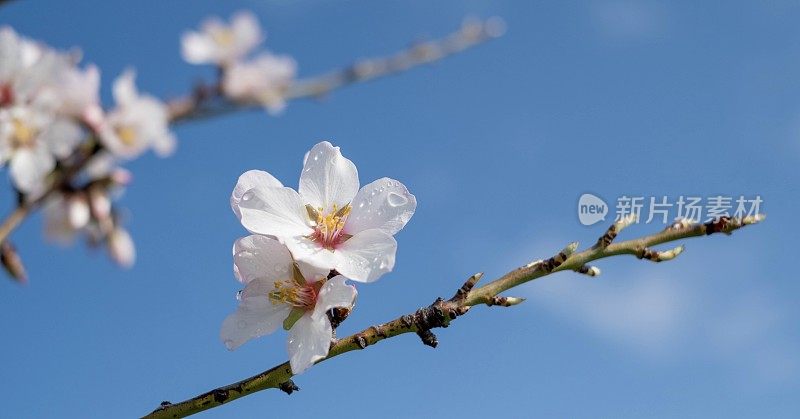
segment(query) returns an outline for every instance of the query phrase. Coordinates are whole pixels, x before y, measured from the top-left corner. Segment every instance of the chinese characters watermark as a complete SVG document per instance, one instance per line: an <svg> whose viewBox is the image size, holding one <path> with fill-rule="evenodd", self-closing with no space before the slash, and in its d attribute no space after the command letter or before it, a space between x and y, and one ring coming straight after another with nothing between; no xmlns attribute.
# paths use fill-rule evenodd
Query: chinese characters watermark
<svg viewBox="0 0 800 419"><path fill-rule="evenodd" d="M741 195L737 197L720 195L712 196L689 196L681 195L677 197L659 196L646 197L642 196L629 196L623 195L617 199L615 207L615 221L633 215L638 222L667 224L677 219L684 219L694 222L709 222L723 216L739 218L759 214L763 200L760 195L750 196ZM578 200L578 213L579 221L584 225L592 225L600 221L605 221L607 214L613 209L602 199L592 194L585 193Z"/></svg>

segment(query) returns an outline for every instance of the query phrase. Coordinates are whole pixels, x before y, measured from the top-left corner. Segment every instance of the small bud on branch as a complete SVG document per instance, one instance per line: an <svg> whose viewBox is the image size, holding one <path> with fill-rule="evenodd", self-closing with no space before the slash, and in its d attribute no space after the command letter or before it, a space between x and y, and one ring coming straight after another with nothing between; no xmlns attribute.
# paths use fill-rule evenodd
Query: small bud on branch
<svg viewBox="0 0 800 419"><path fill-rule="evenodd" d="M594 266L584 265L579 268L576 272L592 277L598 276L601 274L601 270Z"/></svg>
<svg viewBox="0 0 800 419"><path fill-rule="evenodd" d="M656 262L668 261L673 259L683 252L685 246L678 246L678 247L665 251L655 251L648 248L642 249L640 254L637 254L637 257L641 259L646 259L651 261Z"/></svg>
<svg viewBox="0 0 800 419"><path fill-rule="evenodd" d="M27 275L23 264L13 245L9 241L0 242L0 262L12 278L21 283L25 283L27 280Z"/></svg>

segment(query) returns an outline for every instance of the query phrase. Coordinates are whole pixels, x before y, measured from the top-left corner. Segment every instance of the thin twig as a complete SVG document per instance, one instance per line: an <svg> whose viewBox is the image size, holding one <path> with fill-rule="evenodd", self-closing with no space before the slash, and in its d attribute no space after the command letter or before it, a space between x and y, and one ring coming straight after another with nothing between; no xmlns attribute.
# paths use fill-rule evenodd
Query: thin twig
<svg viewBox="0 0 800 419"><path fill-rule="evenodd" d="M460 29L440 39L419 43L407 49L386 57L363 59L348 67L310 78L298 80L287 88L284 97L288 100L320 97L338 88L403 72L412 68L437 61L475 46L502 35L504 31L504 22L498 18L491 18L484 21L466 21ZM243 110L262 109L262 105L256 102L234 102L225 98L219 85L199 85L193 93L184 97L172 100L168 104L170 119L173 123L182 123L188 121L208 118Z"/></svg>
<svg viewBox="0 0 800 419"><path fill-rule="evenodd" d="M0 227L0 242L4 241L3 239L7 237L14 229L16 229L27 216L30 213L31 209L30 205L21 204L10 214L9 214Z"/></svg>
<svg viewBox="0 0 800 419"><path fill-rule="evenodd" d="M327 356L318 363L345 353L366 348L383 340L407 333L417 333L426 345L435 346L437 341L430 329L440 327L447 327L454 320L476 305L489 305L510 306L523 302L520 298L498 296L503 292L535 279L561 271L579 271L591 261L625 254L639 256L652 246L684 239L718 233L730 234L737 229L764 220L762 214L743 218L722 217L714 221L703 224L685 224L677 227L671 226L659 233L637 239L612 244L616 235L599 239L602 244L574 254L575 246L571 245L546 261L536 261L514 270L479 288L472 288L480 278L480 273L468 279L450 300L437 299L433 304L388 322L369 327L353 335L340 339L333 343ZM230 385L218 388L178 403L164 402L145 418L180 418L213 408L259 391L271 388L280 388L294 376L288 361L263 372ZM622 229L617 224L616 234Z"/></svg>

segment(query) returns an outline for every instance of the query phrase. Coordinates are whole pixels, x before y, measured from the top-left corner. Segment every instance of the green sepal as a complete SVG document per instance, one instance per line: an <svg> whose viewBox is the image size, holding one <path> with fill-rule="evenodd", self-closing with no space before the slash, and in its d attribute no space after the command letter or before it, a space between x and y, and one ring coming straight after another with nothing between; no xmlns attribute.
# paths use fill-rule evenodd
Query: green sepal
<svg viewBox="0 0 800 419"><path fill-rule="evenodd" d="M292 310L285 320L284 319L283 326L284 330L290 330L299 319L305 314L305 310L301 308L293 308Z"/></svg>

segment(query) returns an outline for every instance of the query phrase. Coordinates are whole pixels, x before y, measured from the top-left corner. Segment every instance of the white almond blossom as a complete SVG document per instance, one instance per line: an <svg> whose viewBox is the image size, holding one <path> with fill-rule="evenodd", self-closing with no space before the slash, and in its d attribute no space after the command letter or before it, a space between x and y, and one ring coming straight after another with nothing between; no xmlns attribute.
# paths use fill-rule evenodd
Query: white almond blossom
<svg viewBox="0 0 800 419"><path fill-rule="evenodd" d="M222 83L223 91L227 97L235 100L256 102L261 104L271 113L277 113L285 109L285 96L287 89L296 76L297 65L294 59L285 55L275 55L268 53L262 53L251 60L245 61L238 61L231 65L224 73Z"/></svg>
<svg viewBox="0 0 800 419"><path fill-rule="evenodd" d="M298 191L285 187L266 172L249 171L242 176L231 198L231 204L244 227L252 233L273 236L285 244L297 260L306 262L321 268L334 269L346 277L359 282L371 282L393 269L397 244L393 236L410 220L416 208L416 199L401 182L385 177L359 188L358 171L351 161L343 157L339 149L328 142L321 142L313 147L307 156L301 173Z"/></svg>
<svg viewBox="0 0 800 419"><path fill-rule="evenodd" d="M175 139L168 127L168 113L165 105L153 96L139 93L135 85L135 73L129 69L114 81L113 88L113 95L117 106L107 114L101 128L101 139L103 143L115 156L127 159L135 158L148 149L153 148L156 153L161 156L169 155L174 151L176 143Z"/></svg>
<svg viewBox="0 0 800 419"><path fill-rule="evenodd" d="M97 125L102 114L99 104L99 72L96 67L90 65L84 70L78 69L79 53L63 53L18 35L11 28L3 27L0 31L0 165L8 163L11 177L16 188L31 198L43 192L47 175L54 169L57 160L66 158L72 153L84 135L80 122L84 122L91 126Z"/></svg>
<svg viewBox="0 0 800 419"><path fill-rule="evenodd" d="M27 194L35 195L42 191L47 175L55 168L56 158L66 158L82 138L82 130L70 119L55 117L30 106L13 106L8 108L0 108L0 166L8 162L11 177L17 189Z"/></svg>
<svg viewBox="0 0 800 419"><path fill-rule="evenodd" d="M287 345L292 373L300 374L317 361L327 356L333 335L332 327L326 313L330 309L339 307L352 308L357 294L355 287L346 284L344 276L339 275L327 280L328 271L300 262L295 263L288 249L275 239L266 236L252 235L238 240L233 247L235 275L246 286L239 294L239 306L236 312L228 316L223 323L220 336L228 350L234 350L251 339L272 333L281 325L289 332Z"/></svg>
<svg viewBox="0 0 800 419"><path fill-rule="evenodd" d="M249 12L238 12L232 17L229 25L214 17L208 19L201 25L201 31L190 31L183 34L181 41L183 58L188 62L194 64L203 64L208 63L226 66L245 56L263 41L263 35L259 24L255 16Z"/></svg>

